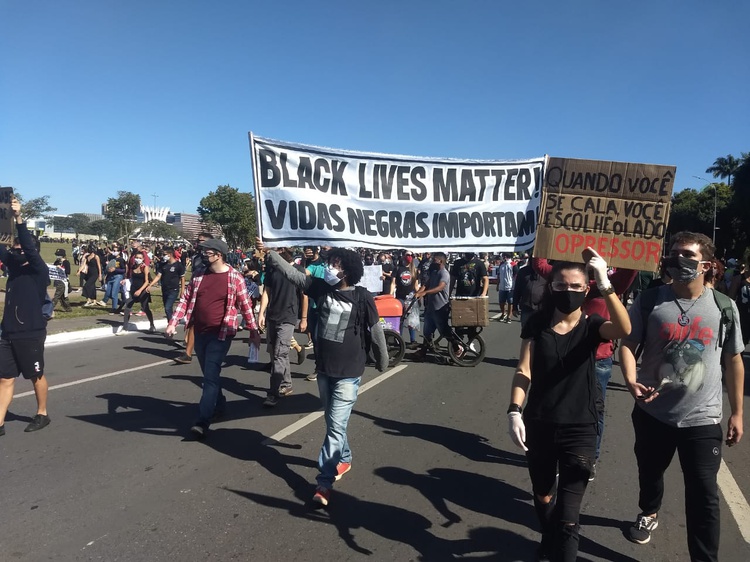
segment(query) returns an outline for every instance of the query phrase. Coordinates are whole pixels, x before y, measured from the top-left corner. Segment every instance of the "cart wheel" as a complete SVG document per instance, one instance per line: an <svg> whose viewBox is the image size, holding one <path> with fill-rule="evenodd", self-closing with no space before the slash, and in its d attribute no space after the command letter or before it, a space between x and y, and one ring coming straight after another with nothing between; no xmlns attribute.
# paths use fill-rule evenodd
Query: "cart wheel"
<svg viewBox="0 0 750 562"><path fill-rule="evenodd" d="M484 358L486 353L485 343L479 334L474 335L473 334L458 334L458 339L449 343L448 347L448 351L451 358L458 366L467 367L473 367L481 363Z"/></svg>
<svg viewBox="0 0 750 562"><path fill-rule="evenodd" d="M399 364L405 356L405 345L403 339L399 333L393 330L387 329L384 332L389 360L388 367L393 367Z"/></svg>

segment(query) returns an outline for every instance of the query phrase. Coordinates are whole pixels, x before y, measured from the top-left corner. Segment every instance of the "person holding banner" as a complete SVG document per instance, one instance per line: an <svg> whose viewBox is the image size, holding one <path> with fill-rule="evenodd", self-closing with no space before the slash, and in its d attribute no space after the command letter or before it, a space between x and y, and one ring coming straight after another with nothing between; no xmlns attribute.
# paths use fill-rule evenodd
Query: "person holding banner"
<svg viewBox="0 0 750 562"><path fill-rule="evenodd" d="M352 469L352 455L347 436L348 423L357 395L367 356L368 340L371 344L377 368L381 373L388 368L388 354L384 333L372 295L362 287L355 287L363 275L363 265L358 255L350 250L335 248L328 253L324 280L299 271L276 252L270 250L267 255L268 262L283 276L317 302L319 318L315 348L317 380L325 414L326 434L318 459L319 474L312 501L324 506L329 505L333 483ZM263 242L257 238L256 247L263 248Z"/></svg>
<svg viewBox="0 0 750 562"><path fill-rule="evenodd" d="M44 349L47 323L42 310L50 281L48 265L42 260L34 240L21 216L21 204L13 197L11 204L11 211L16 223L17 238L10 250L0 245L0 259L8 269L5 303L0 329L3 333L0 337L0 436L5 435L4 421L14 393L15 381L19 375L32 382L37 403L37 412L24 431L31 432L45 428L51 421L47 413L48 384L44 372Z"/></svg>
<svg viewBox="0 0 750 562"><path fill-rule="evenodd" d="M542 535L537 559L570 562L576 561L579 538L579 514L582 501L595 460L598 426L598 411L601 405L594 366L596 351L602 342L626 336L631 328L627 311L613 290L607 275L607 264L593 249L588 248L583 252L587 264L557 261L551 270L549 289L541 308L535 312L521 330L522 343L519 362L513 380L507 415L511 440L526 452L535 509L539 519ZM611 321L597 314L587 315L582 308L589 290L587 269L592 270L599 290L605 300ZM528 397L526 408L521 408Z"/></svg>

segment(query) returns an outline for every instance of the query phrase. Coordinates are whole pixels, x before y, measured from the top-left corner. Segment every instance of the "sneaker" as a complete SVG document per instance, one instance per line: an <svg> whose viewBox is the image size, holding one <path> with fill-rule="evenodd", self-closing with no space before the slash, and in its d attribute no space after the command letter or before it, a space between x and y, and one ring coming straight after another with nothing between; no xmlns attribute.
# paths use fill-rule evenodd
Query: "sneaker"
<svg viewBox="0 0 750 562"><path fill-rule="evenodd" d="M3 424L1 427L0 425L0 437L5 435L5 429Z"/></svg>
<svg viewBox="0 0 750 562"><path fill-rule="evenodd" d="M268 394L266 398L263 403L262 402L263 407L269 408L274 407L278 404L279 399L277 396Z"/></svg>
<svg viewBox="0 0 750 562"><path fill-rule="evenodd" d="M82 307L87 307L85 308L96 306L96 303L90 302L88 302L84 304L83 303Z"/></svg>
<svg viewBox="0 0 750 562"><path fill-rule="evenodd" d="M154 325L151 325L147 331L148 334L156 334L157 332L157 331Z"/></svg>
<svg viewBox="0 0 750 562"><path fill-rule="evenodd" d="M127 328L123 327L119 327L115 333L115 336L119 336L126 335L128 332Z"/></svg>
<svg viewBox="0 0 750 562"><path fill-rule="evenodd" d="M592 463L594 464L592 465L590 475L588 479L588 482L592 482L595 480L596 476L596 472L597 466L596 468L596 463Z"/></svg>
<svg viewBox="0 0 750 562"><path fill-rule="evenodd" d="M511 319L510 316L505 316L504 321L504 323L509 324L511 323Z"/></svg>
<svg viewBox="0 0 750 562"><path fill-rule="evenodd" d="M499 318L496 320L499 322L504 322L506 317L506 315L505 314L501 314Z"/></svg>
<svg viewBox="0 0 750 562"><path fill-rule="evenodd" d="M331 490L320 486L319 485L316 489L312 499L312 501L319 504L323 506L327 506L330 500Z"/></svg>
<svg viewBox="0 0 750 562"><path fill-rule="evenodd" d="M28 425L25 429L25 432L32 432L40 430L44 428L50 424L51 420L49 416L40 414L37 414Z"/></svg>
<svg viewBox="0 0 750 562"><path fill-rule="evenodd" d="M198 440L202 440L206 438L208 430L204 425L197 423L190 428L190 433Z"/></svg>
<svg viewBox="0 0 750 562"><path fill-rule="evenodd" d="M317 381L317 372L313 372L305 377L305 380L310 381Z"/></svg>
<svg viewBox="0 0 750 562"><path fill-rule="evenodd" d="M657 516L650 517L643 514L639 514L634 525L629 528L627 538L631 541L640 544L647 544L651 538L651 532L655 530L658 526L658 520Z"/></svg>
<svg viewBox="0 0 750 562"><path fill-rule="evenodd" d="M337 466L337 474L335 477L335 481L341 480L342 476L351 470L351 463L345 462L339 462Z"/></svg>
<svg viewBox="0 0 750 562"><path fill-rule="evenodd" d="M139 311L135 313L135 316L137 316L141 317L146 315L145 312L141 311Z"/></svg>
<svg viewBox="0 0 750 562"><path fill-rule="evenodd" d="M192 359L192 356L188 356L187 354L184 354L174 359L176 360L173 360L177 363L183 364L187 364L191 363Z"/></svg>
<svg viewBox="0 0 750 562"><path fill-rule="evenodd" d="M310 340L304 347L304 349L309 350L313 349L314 348L314 344L312 340Z"/></svg>
<svg viewBox="0 0 750 562"><path fill-rule="evenodd" d="M280 388L278 392L280 397L290 396L293 392L293 387L291 386L287 386L289 387L284 387Z"/></svg>
<svg viewBox="0 0 750 562"><path fill-rule="evenodd" d="M95 304L102 307L106 307L107 305L108 304L103 301L97 301Z"/></svg>

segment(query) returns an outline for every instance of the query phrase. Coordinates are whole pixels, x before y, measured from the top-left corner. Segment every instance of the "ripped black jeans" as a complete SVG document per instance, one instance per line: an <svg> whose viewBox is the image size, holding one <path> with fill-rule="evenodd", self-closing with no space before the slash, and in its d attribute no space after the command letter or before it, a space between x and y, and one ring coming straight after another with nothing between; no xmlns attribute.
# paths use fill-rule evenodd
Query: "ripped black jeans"
<svg viewBox="0 0 750 562"><path fill-rule="evenodd" d="M578 548L579 514L583 498L596 456L597 426L595 422L585 425L562 425L526 419L525 423L527 436L527 462L542 533L542 545L548 552L553 561L576 561ZM542 506L536 496L552 496L556 494L555 506ZM555 492L555 482L558 471L557 488Z"/></svg>

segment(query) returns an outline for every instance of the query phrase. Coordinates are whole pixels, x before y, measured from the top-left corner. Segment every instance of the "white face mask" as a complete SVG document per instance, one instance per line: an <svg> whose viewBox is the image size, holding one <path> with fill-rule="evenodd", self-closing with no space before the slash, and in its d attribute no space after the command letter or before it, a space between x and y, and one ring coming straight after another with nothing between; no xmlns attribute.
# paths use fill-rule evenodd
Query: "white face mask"
<svg viewBox="0 0 750 562"><path fill-rule="evenodd" d="M134 261L135 264L138 265L142 264L143 263L143 259L137 258L135 258Z"/></svg>
<svg viewBox="0 0 750 562"><path fill-rule="evenodd" d="M340 283L341 279L339 276L339 271L336 267L328 266L324 273L324 279L329 285L334 286Z"/></svg>

